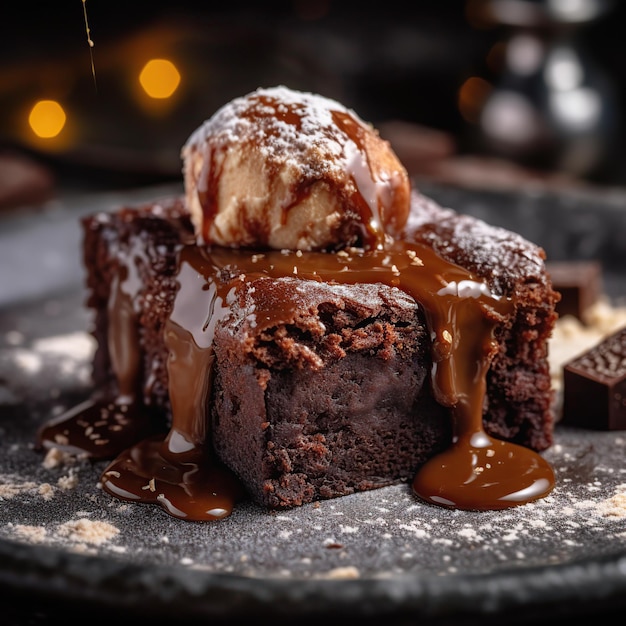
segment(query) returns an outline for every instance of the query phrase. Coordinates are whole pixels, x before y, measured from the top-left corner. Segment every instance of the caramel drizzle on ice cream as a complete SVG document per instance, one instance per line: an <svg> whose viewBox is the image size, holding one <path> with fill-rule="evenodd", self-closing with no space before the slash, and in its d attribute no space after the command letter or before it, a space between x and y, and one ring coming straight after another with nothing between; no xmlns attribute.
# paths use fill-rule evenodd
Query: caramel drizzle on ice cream
<svg viewBox="0 0 626 626"><path fill-rule="evenodd" d="M399 233L408 216L410 201L410 184L407 173L385 140L352 111L333 101L311 94L302 94L278 87L255 92L247 97L236 99L224 107L192 134L183 148L186 200L201 242L233 247L315 250L334 250L359 243L365 247L382 249L388 237Z"/></svg>

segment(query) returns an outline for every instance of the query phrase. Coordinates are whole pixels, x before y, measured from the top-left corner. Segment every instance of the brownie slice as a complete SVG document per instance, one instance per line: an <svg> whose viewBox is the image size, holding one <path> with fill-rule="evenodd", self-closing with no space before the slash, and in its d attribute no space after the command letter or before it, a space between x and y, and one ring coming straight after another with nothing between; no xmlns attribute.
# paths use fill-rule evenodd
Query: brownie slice
<svg viewBox="0 0 626 626"><path fill-rule="evenodd" d="M108 306L114 277L121 272L126 278L124 285L136 311L142 367L140 393L147 405L169 412L169 402L166 363L167 351L163 341L163 328L172 308L177 288L176 279L177 267L176 250L193 235L191 223L181 198L166 198L142 206L124 207L110 213L101 212L83 218L83 262L85 267L88 296L86 304L94 312L92 333L97 345L92 371L94 386L105 393L110 390L115 393L116 380L112 366L109 349L109 317Z"/></svg>
<svg viewBox="0 0 626 626"><path fill-rule="evenodd" d="M261 278L250 282L245 296L232 303L230 313L216 328L214 342L216 357L209 416L214 451L242 480L254 501L271 508L283 508L412 479L418 466L450 443L451 429L449 411L435 402L430 386L430 338L421 306L400 289L382 284L339 285L288 277L279 279ZM496 293L514 298L515 314L497 330L499 350L488 375L485 414L485 432L540 451L551 445L554 423L547 350L558 298L545 271L544 251L515 234L443 208L414 193L411 217L404 238L431 246L446 260L459 264L483 278ZM174 198L84 218L85 242L84 257L98 349L94 362L94 383L111 387L116 386L107 345L108 305L113 277L121 271L137 314L139 348L143 366L139 383L144 402L170 416L163 329L176 297L177 250L192 239L191 225L180 198ZM299 304L273 328L260 330L251 323L251 313L258 298L290 301Z"/></svg>

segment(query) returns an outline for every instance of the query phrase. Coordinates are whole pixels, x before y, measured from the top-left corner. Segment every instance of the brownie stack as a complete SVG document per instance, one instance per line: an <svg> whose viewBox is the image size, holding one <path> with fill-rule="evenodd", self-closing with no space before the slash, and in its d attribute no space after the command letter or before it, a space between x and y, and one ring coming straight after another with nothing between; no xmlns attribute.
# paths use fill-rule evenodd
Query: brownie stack
<svg viewBox="0 0 626 626"><path fill-rule="evenodd" d="M286 277L255 279L245 301L234 303L228 316L216 326L213 348L216 356L211 389L207 418L213 450L240 478L255 501L270 508L284 508L409 480L421 464L451 443L450 410L436 403L431 388L431 341L423 308L402 290L381 283L348 285ZM555 306L558 298L546 273L543 251L516 234L443 208L414 192L410 219L402 237L432 247L440 256L467 269L486 281L494 293L514 300L514 314L495 331L499 349L488 374L483 426L488 434L541 451L551 446L554 423L548 361L548 340L556 319ZM98 346L94 362L94 384L113 389L116 383L108 348L108 306L113 276L124 276L124 290L132 299L139 331L136 347L142 360L140 391L144 403L159 410L167 420L171 413L168 394L167 353L162 334L177 293L177 255L182 246L193 242L192 224L180 198L169 198L138 207L129 207L84 218L84 260ZM292 313L271 329L256 327L251 311L266 302L289 302Z"/></svg>

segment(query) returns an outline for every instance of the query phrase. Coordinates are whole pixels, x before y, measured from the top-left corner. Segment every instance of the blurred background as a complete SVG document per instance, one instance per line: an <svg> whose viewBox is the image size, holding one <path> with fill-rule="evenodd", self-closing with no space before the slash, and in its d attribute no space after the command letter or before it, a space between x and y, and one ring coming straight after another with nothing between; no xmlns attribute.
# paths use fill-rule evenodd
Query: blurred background
<svg viewBox="0 0 626 626"><path fill-rule="evenodd" d="M626 96L626 39L623 35L626 3L600 0L466 0L370 3L332 0L198 2L172 1L67 0L43 3L13 3L0 24L0 208L38 202L66 188L114 189L181 180L180 148L192 131L226 101L262 86L285 85L334 97L374 124L389 141L414 177L473 187L513 187L519 184L620 186L626 181L625 121L622 112Z"/></svg>

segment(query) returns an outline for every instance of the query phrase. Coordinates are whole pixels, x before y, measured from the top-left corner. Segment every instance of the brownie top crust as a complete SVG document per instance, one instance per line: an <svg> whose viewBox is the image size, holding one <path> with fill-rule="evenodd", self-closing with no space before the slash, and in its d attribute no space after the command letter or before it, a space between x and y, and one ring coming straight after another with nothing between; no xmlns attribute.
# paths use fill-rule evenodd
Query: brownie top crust
<svg viewBox="0 0 626 626"><path fill-rule="evenodd" d="M475 273L486 281L496 294L512 295L525 283L536 283L547 289L550 302L559 296L554 291L545 269L546 254L542 248L514 232L485 222L472 216L461 214L451 209L442 207L434 201L414 190L412 194L411 212L403 236L407 239L427 244L441 256Z"/></svg>

